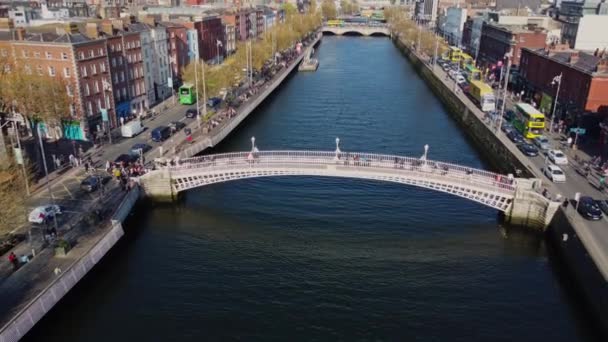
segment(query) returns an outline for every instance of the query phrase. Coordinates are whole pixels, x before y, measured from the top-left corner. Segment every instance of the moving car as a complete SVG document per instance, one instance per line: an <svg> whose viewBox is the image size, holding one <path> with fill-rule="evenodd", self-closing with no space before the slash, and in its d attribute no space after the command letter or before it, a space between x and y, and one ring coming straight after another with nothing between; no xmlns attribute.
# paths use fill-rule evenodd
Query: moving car
<svg viewBox="0 0 608 342"><path fill-rule="evenodd" d="M138 144L134 144L130 150L130 154L139 157L141 152L142 155L152 149L152 146L149 145L144 143L136 143Z"/></svg>
<svg viewBox="0 0 608 342"><path fill-rule="evenodd" d="M537 148L533 145L529 143L525 142L524 142L517 145L518 149L527 156L534 157L539 155L539 152Z"/></svg>
<svg viewBox="0 0 608 342"><path fill-rule="evenodd" d="M604 199L600 200L597 200L596 202L600 208L604 213L604 214L608 215L608 200Z"/></svg>
<svg viewBox="0 0 608 342"><path fill-rule="evenodd" d="M44 205L35 208L29 213L28 218L29 222L41 224L48 218L52 218L56 215L62 214L60 206L56 205Z"/></svg>
<svg viewBox="0 0 608 342"><path fill-rule="evenodd" d="M549 150L551 147L550 143L547 137L543 136L542 136L535 138L533 141L536 146L542 150Z"/></svg>
<svg viewBox="0 0 608 342"><path fill-rule="evenodd" d="M525 140L522 134L515 130L513 130L507 134L507 136L510 140L516 144L523 143Z"/></svg>
<svg viewBox="0 0 608 342"><path fill-rule="evenodd" d="M581 196L577 205L577 210L582 217L586 219L595 221L596 220L600 220L602 217L602 212L598 204L591 197L587 196Z"/></svg>
<svg viewBox="0 0 608 342"><path fill-rule="evenodd" d="M174 131L178 131L187 126L186 125L186 124L182 122L178 121L173 121L169 123L168 127Z"/></svg>
<svg viewBox="0 0 608 342"><path fill-rule="evenodd" d="M93 192L98 189L101 183L101 181L100 177L92 175L85 178L81 183L80 187L83 191L88 192Z"/></svg>
<svg viewBox="0 0 608 342"><path fill-rule="evenodd" d="M171 134L171 129L167 126L160 126L151 131L151 139L156 142L161 142L169 138Z"/></svg>
<svg viewBox="0 0 608 342"><path fill-rule="evenodd" d="M121 133L123 137L127 137L128 138L133 137L139 134L144 130L140 120L135 120L134 121L128 122L121 126Z"/></svg>
<svg viewBox="0 0 608 342"><path fill-rule="evenodd" d="M126 165L133 163L137 161L138 157L137 155L125 154L121 154L115 159L115 163L122 163Z"/></svg>
<svg viewBox="0 0 608 342"><path fill-rule="evenodd" d="M186 118L195 118L197 114L197 110L195 109L188 109L185 114Z"/></svg>
<svg viewBox="0 0 608 342"><path fill-rule="evenodd" d="M561 182L566 182L566 176L562 169L555 165L550 164L544 167L543 172L551 181L556 183Z"/></svg>
<svg viewBox="0 0 608 342"><path fill-rule="evenodd" d="M458 74L455 79L456 83L460 85L460 84L465 83L467 82L465 77L460 74Z"/></svg>
<svg viewBox="0 0 608 342"><path fill-rule="evenodd" d="M568 160L566 156L562 151L558 150L549 150L547 156L550 161L557 165L566 165L568 164Z"/></svg>

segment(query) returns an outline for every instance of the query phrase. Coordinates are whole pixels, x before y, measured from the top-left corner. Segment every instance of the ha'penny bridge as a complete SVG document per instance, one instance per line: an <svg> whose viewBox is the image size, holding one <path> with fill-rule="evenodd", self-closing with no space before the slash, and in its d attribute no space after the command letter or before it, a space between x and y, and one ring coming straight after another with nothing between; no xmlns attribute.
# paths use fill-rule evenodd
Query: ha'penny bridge
<svg viewBox="0 0 608 342"><path fill-rule="evenodd" d="M304 176L349 178L389 182L418 187L455 195L504 212L511 221L527 225L544 225L551 203L534 190L537 179L515 178L511 175L505 175L471 167L427 159L428 145L424 148L424 154L420 157L412 157L392 155L340 151L338 138L335 151L297 151L291 150L259 151L252 137L252 149L247 152L224 153L181 159L165 160L157 164L157 169L141 177L140 182L146 194L150 197L165 200L175 200L179 194L188 190L213 184L261 177Z"/></svg>

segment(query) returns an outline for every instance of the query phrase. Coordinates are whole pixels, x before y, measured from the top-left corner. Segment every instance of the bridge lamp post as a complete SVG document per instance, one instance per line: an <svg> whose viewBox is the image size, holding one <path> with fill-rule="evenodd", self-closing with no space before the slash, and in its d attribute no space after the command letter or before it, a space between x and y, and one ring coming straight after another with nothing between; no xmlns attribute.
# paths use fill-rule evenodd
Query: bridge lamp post
<svg viewBox="0 0 608 342"><path fill-rule="evenodd" d="M499 135L501 124L502 126L502 121L504 114L506 103L506 97L510 71L512 64L513 53L513 49L514 41L511 42L511 47L508 53L505 54L505 58L507 59L507 64L506 75L504 78L504 84L501 108L501 110L499 114L498 123L495 128L495 132Z"/></svg>
<svg viewBox="0 0 608 342"><path fill-rule="evenodd" d="M335 141L336 143L336 149L335 151L336 155L336 159L340 158L339 157L339 153L340 155L341 151L339 147L339 143L340 141L339 137L336 137Z"/></svg>
<svg viewBox="0 0 608 342"><path fill-rule="evenodd" d="M554 77L551 83L553 85L557 84L557 89L554 103L553 108L551 119L550 129L550 133L553 133L555 122L556 110L558 102L559 93L561 85L563 72L562 74L561 72L560 74Z"/></svg>
<svg viewBox="0 0 608 342"><path fill-rule="evenodd" d="M252 147L251 151L254 152L255 152L256 149L255 144L255 138L253 135L251 138Z"/></svg>
<svg viewBox="0 0 608 342"><path fill-rule="evenodd" d="M426 144L424 146L424 159L426 165L426 163L428 152L429 146L430 145Z"/></svg>

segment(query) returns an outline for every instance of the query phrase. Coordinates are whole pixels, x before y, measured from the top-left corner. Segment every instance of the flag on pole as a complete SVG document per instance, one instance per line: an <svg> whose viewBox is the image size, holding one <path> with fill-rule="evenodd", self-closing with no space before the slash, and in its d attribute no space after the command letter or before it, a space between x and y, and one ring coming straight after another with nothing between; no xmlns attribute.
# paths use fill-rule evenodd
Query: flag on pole
<svg viewBox="0 0 608 342"><path fill-rule="evenodd" d="M221 41L219 40L217 40L217 44L216 42L217 46L222 47L223 45Z"/></svg>
<svg viewBox="0 0 608 342"><path fill-rule="evenodd" d="M554 83L558 83L561 82L562 74L559 75L554 77L553 80Z"/></svg>

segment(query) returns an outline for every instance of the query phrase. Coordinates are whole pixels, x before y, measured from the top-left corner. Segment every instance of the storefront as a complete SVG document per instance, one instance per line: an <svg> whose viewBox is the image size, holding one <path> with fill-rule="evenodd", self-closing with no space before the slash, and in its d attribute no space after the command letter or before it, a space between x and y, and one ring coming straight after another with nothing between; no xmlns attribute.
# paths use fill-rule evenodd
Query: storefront
<svg viewBox="0 0 608 342"><path fill-rule="evenodd" d="M63 138L70 140L79 140L83 141L86 140L80 121L70 120L66 120L62 122L63 134Z"/></svg>

